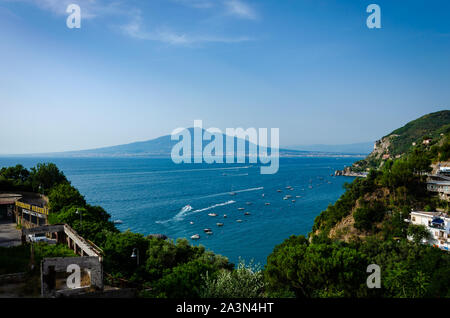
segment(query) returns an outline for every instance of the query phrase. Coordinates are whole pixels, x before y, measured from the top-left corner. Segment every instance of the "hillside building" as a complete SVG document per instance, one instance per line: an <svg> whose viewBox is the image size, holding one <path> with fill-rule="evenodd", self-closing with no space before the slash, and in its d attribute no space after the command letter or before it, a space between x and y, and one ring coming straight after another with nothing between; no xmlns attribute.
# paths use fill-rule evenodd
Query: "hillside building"
<svg viewBox="0 0 450 318"><path fill-rule="evenodd" d="M424 240L423 243L431 245L447 251L449 251L450 243L450 216L444 213L436 212L414 211L410 213L410 220L407 220L412 224L419 225L423 225L430 233L432 237L428 240Z"/></svg>

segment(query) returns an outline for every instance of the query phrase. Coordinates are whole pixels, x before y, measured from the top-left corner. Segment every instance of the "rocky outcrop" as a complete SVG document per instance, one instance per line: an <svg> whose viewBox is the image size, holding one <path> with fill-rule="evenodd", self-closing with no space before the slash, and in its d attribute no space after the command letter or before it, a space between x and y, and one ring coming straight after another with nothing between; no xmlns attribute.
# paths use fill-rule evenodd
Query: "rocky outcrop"
<svg viewBox="0 0 450 318"><path fill-rule="evenodd" d="M352 167L347 167L342 170L336 170L334 174L336 176L342 176L359 177L366 177L368 173L364 172L356 172L352 171Z"/></svg>

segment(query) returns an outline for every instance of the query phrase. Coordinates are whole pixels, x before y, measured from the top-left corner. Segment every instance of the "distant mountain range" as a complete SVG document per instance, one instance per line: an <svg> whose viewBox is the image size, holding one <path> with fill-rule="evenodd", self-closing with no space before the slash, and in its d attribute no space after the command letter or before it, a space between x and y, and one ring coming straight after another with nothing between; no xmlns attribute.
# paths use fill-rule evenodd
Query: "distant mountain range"
<svg viewBox="0 0 450 318"><path fill-rule="evenodd" d="M324 152L338 153L355 154L369 154L373 150L374 142L364 142L360 143L347 144L333 145L318 144L308 145L303 145L287 146L287 148L297 150L307 151Z"/></svg>
<svg viewBox="0 0 450 318"><path fill-rule="evenodd" d="M166 135L146 141L136 142L115 146L84 150L53 153L44 153L29 155L31 156L54 157L170 157L173 146L180 142L177 140L171 140L171 135ZM356 151L335 151L331 148L326 151L327 147L322 147L326 150L306 149L292 149L280 148L279 150L280 156L304 157L319 156L342 156L348 154L365 154L371 151L360 152ZM191 145L194 145L193 139L194 133L193 134L194 128L189 128L191 135ZM222 134L224 149L225 152L225 145L226 135ZM247 151L248 151L250 144L246 139L245 144ZM210 143L210 141L203 141L203 147ZM235 149L237 144L238 138L234 137Z"/></svg>

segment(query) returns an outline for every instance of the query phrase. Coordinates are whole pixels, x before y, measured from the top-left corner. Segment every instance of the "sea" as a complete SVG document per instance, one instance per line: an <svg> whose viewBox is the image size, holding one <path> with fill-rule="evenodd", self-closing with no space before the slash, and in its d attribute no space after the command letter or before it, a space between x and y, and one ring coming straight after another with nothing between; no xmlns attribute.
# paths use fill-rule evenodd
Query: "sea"
<svg viewBox="0 0 450 318"><path fill-rule="evenodd" d="M231 262L236 263L241 259L263 266L274 247L292 235L307 235L311 230L314 220L329 204L333 204L344 192L344 183L353 181L352 177L333 177L334 170L345 168L361 158L357 157L310 157L280 158L280 167L278 173L271 175L260 174L260 167L254 164L174 164L170 159L152 158L74 158L0 157L0 167L22 164L28 169L41 162L53 162L60 168L71 182L85 197L89 204L102 206L111 216L112 220L120 222L116 226L122 231L130 230L144 234L164 234L171 239L186 238L193 244L202 245L215 253L228 257ZM201 237L196 240L191 238L195 233ZM205 233L205 229L210 229L212 234Z"/></svg>

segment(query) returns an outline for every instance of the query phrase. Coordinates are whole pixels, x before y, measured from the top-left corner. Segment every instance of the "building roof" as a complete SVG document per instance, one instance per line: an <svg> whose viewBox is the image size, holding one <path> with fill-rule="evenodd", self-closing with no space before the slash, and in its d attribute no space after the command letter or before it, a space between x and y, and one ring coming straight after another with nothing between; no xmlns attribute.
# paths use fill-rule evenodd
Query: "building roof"
<svg viewBox="0 0 450 318"><path fill-rule="evenodd" d="M13 204L18 200L22 198L22 196L18 194L4 193L0 193L0 205L9 205Z"/></svg>
<svg viewBox="0 0 450 318"><path fill-rule="evenodd" d="M430 217L434 217L449 218L449 214L448 216L447 213L440 212L434 211L430 212L428 211L412 211L411 214L419 214Z"/></svg>
<svg viewBox="0 0 450 318"><path fill-rule="evenodd" d="M429 184L444 185L449 185L450 187L450 181L438 181L430 180L426 182Z"/></svg>

